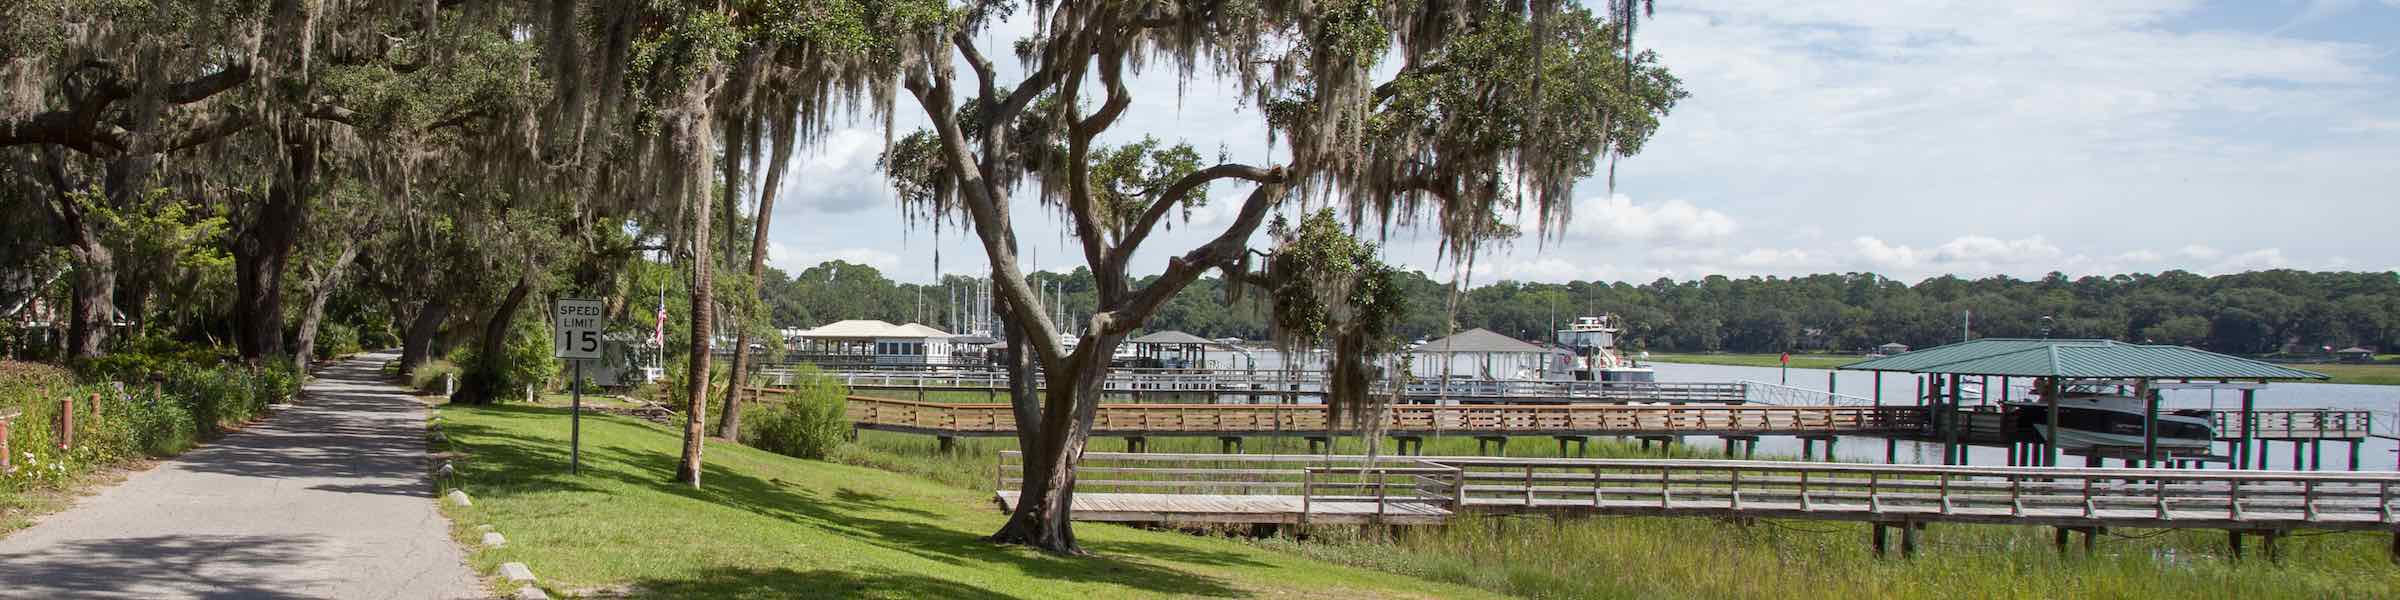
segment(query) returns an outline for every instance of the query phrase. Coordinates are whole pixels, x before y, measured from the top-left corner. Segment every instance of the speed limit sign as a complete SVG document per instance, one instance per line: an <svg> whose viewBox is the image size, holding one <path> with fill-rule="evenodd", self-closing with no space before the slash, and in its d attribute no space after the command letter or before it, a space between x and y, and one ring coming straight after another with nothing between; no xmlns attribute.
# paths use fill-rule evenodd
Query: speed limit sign
<svg viewBox="0 0 2400 600"><path fill-rule="evenodd" d="M554 357L573 359L598 359L602 357L603 305L599 299L558 299L554 307Z"/></svg>

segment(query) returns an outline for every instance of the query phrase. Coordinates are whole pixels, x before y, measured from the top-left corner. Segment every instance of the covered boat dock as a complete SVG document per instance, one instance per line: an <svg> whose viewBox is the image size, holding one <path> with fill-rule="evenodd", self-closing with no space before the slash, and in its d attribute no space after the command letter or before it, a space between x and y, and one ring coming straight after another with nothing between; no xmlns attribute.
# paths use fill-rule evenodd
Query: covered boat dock
<svg viewBox="0 0 2400 600"><path fill-rule="evenodd" d="M2173 466L2178 458L2160 451L2158 441L2159 398L2152 392L2167 389L2238 389L2241 399L2232 456L2223 459L2235 468L2250 468L2259 415L2255 405L2257 392L2272 382L2328 379L2324 374L2180 346L2134 344L2100 339L2015 339L1993 338L1967 341L1854 363L1838 369L1875 372L1879 396L1883 373L1904 373L1920 377L1918 398L1931 409L1932 435L1944 446L1944 464L1964 464L1973 413L1964 409L1966 387L1980 387L1984 400L2010 402L2010 383L2017 378L2031 379L2039 403L2046 408L2047 430L2058 436L2061 388L2074 383L2129 384L2143 405L2143 441L2139 447L2093 448L2087 454L2087 464L2095 464L2102 456L2124 459L2128 465ZM2007 437L2006 417L1997 415L2000 439L2010 446L2011 465L2057 466L2060 447L2048 440L2023 441ZM2352 439L2353 466L2360 440ZM2361 422L2355 429L2365 431L2369 426Z"/></svg>

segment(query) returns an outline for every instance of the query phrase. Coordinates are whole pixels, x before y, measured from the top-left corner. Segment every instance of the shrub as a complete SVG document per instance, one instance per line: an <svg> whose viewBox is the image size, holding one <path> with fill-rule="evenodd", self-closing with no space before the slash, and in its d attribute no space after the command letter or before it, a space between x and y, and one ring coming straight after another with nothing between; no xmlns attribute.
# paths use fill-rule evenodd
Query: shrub
<svg viewBox="0 0 2400 600"><path fill-rule="evenodd" d="M361 336L357 329L347 325L335 323L321 324L314 351L316 359L329 359L363 351Z"/></svg>
<svg viewBox="0 0 2400 600"><path fill-rule="evenodd" d="M268 404L297 396L301 377L290 361L270 358L257 365L220 363L217 351L149 347L83 363L87 383L79 383L65 370L44 365L0 362L0 406L24 410L9 431L9 446L19 471L0 479L0 490L56 485L93 468L142 456L167 456L186 450L203 437L220 433L226 424L248 421ZM62 409L75 410L73 447L60 450L54 426ZM99 414L92 413L96 396Z"/></svg>
<svg viewBox="0 0 2400 600"><path fill-rule="evenodd" d="M420 366L409 374L410 387L425 393L437 393L442 391L445 378L454 378L462 373L462 369L454 362L442 359L435 359Z"/></svg>
<svg viewBox="0 0 2400 600"><path fill-rule="evenodd" d="M514 320L509 338L503 346L500 368L493 372L484 372L484 366L474 348L464 347L453 353L451 360L464 368L461 380L462 388L471 379L478 380L493 392L491 398L495 400L513 397L515 393L529 385L546 389L562 368L562 361L554 356L547 320L529 315Z"/></svg>
<svg viewBox="0 0 2400 600"><path fill-rule="evenodd" d="M823 376L811 368L804 367L793 375L794 384L780 402L770 399L752 404L743 417L743 436L750 446L773 452L808 459L823 459L844 441L850 425L846 416L847 388L831 378Z"/></svg>

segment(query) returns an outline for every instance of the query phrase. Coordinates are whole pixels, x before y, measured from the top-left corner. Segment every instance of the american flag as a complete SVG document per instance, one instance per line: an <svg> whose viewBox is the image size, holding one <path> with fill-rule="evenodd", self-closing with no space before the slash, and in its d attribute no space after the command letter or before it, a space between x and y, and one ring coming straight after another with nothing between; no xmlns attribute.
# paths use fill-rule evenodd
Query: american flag
<svg viewBox="0 0 2400 600"><path fill-rule="evenodd" d="M664 326L668 316L666 306L663 299L656 310L654 322L654 332L652 340L654 346L663 347L664 343Z"/></svg>

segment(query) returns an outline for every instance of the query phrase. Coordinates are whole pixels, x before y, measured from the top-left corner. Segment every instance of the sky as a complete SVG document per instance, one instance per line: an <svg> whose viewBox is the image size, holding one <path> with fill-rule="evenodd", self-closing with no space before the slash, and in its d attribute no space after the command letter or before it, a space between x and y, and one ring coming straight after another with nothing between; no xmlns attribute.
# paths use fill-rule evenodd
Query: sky
<svg viewBox="0 0 2400 600"><path fill-rule="evenodd" d="M2400 78L2400 0L1810 0L1662 0L1637 40L1682 79L1691 96L1675 108L1642 154L1619 162L1615 189L1599 177L1579 183L1570 224L1547 240L1529 236L1478 256L1468 281L1618 281L1870 271L1910 282L1939 275L2036 277L2054 270L2076 276L2179 269L2208 274L2275 268L2388 271L2400 265ZM836 130L795 156L773 216L769 262L792 273L831 258L870 265L903 282L989 272L985 258L964 230L904 220L875 162L886 138L882 122L869 119ZM1279 160L1256 111L1247 110L1227 84L1149 71L1133 81L1134 105L1102 142L1123 143L1150 136L1255 165ZM1148 274L1222 229L1247 188L1221 184L1209 205L1144 244L1134 270ZM1081 255L1059 217L1041 211L1027 192L1016 215L1028 269L1072 269ZM1452 273L1431 232L1396 231L1385 242L1385 260L1446 278ZM1023 23L987 34L986 54L1005 62ZM904 96L893 122L900 136L924 123L923 109Z"/></svg>

